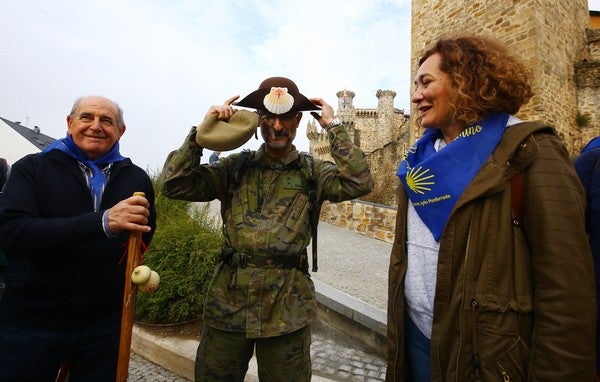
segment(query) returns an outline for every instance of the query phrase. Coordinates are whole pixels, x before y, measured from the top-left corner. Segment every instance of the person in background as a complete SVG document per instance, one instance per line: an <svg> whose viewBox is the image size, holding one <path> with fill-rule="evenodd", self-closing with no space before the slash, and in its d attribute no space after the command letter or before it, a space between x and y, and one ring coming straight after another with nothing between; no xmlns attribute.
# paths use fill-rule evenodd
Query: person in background
<svg viewBox="0 0 600 382"><path fill-rule="evenodd" d="M209 163L213 163L219 160L219 159L221 152L219 151L213 151L209 158Z"/></svg>
<svg viewBox="0 0 600 382"><path fill-rule="evenodd" d="M0 158L0 194L1 194L4 186L8 178L10 170L10 166L5 158ZM3 292L5 288L5 275L6 259L4 253L0 248L0 299L1 299Z"/></svg>
<svg viewBox="0 0 600 382"><path fill-rule="evenodd" d="M594 376L595 300L593 265L584 225L585 195L562 142L553 129L541 123L521 121L514 115L532 96L530 71L500 43L485 37L464 35L439 39L420 59L411 100L415 105L424 134L409 150L399 166L398 209L389 271L387 381L592 381Z"/></svg>
<svg viewBox="0 0 600 382"><path fill-rule="evenodd" d="M310 341L310 324L316 320L317 312L314 285L309 275L306 248L311 239L311 209L315 208L315 200L310 195L337 202L362 196L371 191L374 186L364 152L354 145L345 127L334 115L333 108L320 98L309 99L302 95L293 81L283 77L272 77L263 81L257 90L238 102L237 106L257 109L256 113L234 108L233 103L239 96L230 97L222 106L210 106L202 125L193 128L181 147L168 156L161 177L161 191L166 197L194 201L220 200L224 241L220 262L209 288L202 317L204 324L196 358L195 381L243 381L251 358L256 353L259 379L266 381L311 381ZM321 114L311 113L328 133L334 163L317 159L297 151L293 144L303 111L321 109ZM198 165L204 148L229 150L240 146L254 134L258 124L264 142L258 150L233 154L210 165ZM240 138L232 139L231 135L240 124L248 127L240 130ZM231 144L225 148L225 140Z"/></svg>
<svg viewBox="0 0 600 382"><path fill-rule="evenodd" d="M1 193L8 178L10 171L10 166L5 158L0 158L0 193Z"/></svg>
<svg viewBox="0 0 600 382"><path fill-rule="evenodd" d="M584 187L587 201L585 213L586 221L585 227L591 248L594 264L594 269L596 276L596 293L597 303L600 296L600 135L591 140L582 150L579 157L575 160L574 165L576 171ZM600 382L600 311L597 311L596 322L596 380Z"/></svg>
<svg viewBox="0 0 600 382"><path fill-rule="evenodd" d="M54 381L62 364L69 364L69 381L112 381L116 376L126 261L124 257L130 232L141 232L144 243L149 244L155 227L154 193L152 183L146 172L121 155L118 142L126 129L121 108L112 100L99 96L86 96L76 100L67 118L67 136L51 144L41 153L28 155L15 163L0 199L0 248L7 256L7 278L5 291L0 302L0 381ZM133 196L134 192L145 192L145 197Z"/></svg>

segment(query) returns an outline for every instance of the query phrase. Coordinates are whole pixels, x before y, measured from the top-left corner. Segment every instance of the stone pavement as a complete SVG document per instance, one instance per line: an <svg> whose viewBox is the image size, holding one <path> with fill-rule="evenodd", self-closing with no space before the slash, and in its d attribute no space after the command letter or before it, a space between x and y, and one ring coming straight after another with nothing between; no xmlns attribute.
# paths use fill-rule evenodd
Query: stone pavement
<svg viewBox="0 0 600 382"><path fill-rule="evenodd" d="M380 356L370 352L362 346L359 342L343 336L317 322L313 326L311 350L311 358L314 376L322 376L334 381L367 381L371 382L380 381L384 381L385 377L386 365L385 360Z"/></svg>
<svg viewBox="0 0 600 382"><path fill-rule="evenodd" d="M130 360L128 382L188 382L189 380L165 369L159 365L154 363L135 353L132 353Z"/></svg>
<svg viewBox="0 0 600 382"><path fill-rule="evenodd" d="M320 221L318 239L319 269L317 273L311 274L316 284L325 284L326 289L338 291L335 296L348 295L350 299L357 299L363 305L368 307L367 311L373 312L379 322L385 319L387 292L387 270L391 244L364 236ZM313 366L313 381L383 381L385 377L385 361L382 355L384 350L377 353L370 351L359 342L319 322L312 327L311 357ZM187 357L187 365L176 370L179 376L146 359L153 359L167 367L163 360L170 355L132 354L129 381L187 381L192 379L193 362L196 343L191 343L180 347L176 346L167 351ZM251 362L246 381L258 381L255 362ZM149 338L146 343L160 344L161 340ZM138 346L144 350L132 349L138 353L145 353L148 346ZM211 205L211 209L218 211L218 206ZM163 350L169 346L164 344ZM188 379L180 376L185 374Z"/></svg>
<svg viewBox="0 0 600 382"><path fill-rule="evenodd" d="M317 323L313 327L311 351L311 357L313 368L313 381L317 382L338 381L367 381L372 382L385 380L385 360L381 357L370 353L357 342L341 336ZM129 368L129 382L190 382L192 377L188 375L189 379L174 373L151 361L137 354L132 352ZM250 366L246 381L258 381L254 359Z"/></svg>

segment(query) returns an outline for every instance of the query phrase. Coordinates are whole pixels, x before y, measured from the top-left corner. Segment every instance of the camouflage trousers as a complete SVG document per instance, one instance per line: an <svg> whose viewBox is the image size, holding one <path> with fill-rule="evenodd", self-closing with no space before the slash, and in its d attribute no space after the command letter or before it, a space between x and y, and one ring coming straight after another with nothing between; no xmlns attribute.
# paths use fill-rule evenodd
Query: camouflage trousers
<svg viewBox="0 0 600 382"><path fill-rule="evenodd" d="M197 352L195 364L195 382L225 381L232 382L243 382L247 371L249 362L255 351L258 367L258 374L260 382L279 381L300 382L311 381L311 369L310 350L311 334L309 326L288 334L266 338L246 338L244 333L221 331L204 325L202 331L200 342Z"/></svg>

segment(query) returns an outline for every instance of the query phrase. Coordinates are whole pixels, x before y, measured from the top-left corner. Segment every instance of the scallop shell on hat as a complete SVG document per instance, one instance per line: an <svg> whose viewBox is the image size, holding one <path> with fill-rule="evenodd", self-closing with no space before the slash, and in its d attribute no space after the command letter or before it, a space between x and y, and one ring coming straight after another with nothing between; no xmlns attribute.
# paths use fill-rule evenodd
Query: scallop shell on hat
<svg viewBox="0 0 600 382"><path fill-rule="evenodd" d="M263 103L266 109L270 112L274 114L283 114L289 111L293 107L294 101L293 96L288 93L288 89L284 87L272 87L269 93L263 98Z"/></svg>

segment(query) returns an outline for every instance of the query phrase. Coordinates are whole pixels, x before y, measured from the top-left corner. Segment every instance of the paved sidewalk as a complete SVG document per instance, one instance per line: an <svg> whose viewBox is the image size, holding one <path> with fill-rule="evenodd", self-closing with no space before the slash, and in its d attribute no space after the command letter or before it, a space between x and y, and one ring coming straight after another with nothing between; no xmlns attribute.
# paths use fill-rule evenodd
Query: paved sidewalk
<svg viewBox="0 0 600 382"><path fill-rule="evenodd" d="M350 296L361 301L380 318L385 316L387 294L387 281L388 263L392 245L376 239L372 239L359 234L320 221L318 237L318 272L311 274L316 284L324 284L326 289L337 290L336 294ZM320 322L313 326L311 353L313 368L313 381L383 381L385 377L385 360L381 356L373 354L359 343L345 336L340 335ZM130 381L187 381L193 379L193 363L197 342L181 344L160 344L162 339L146 338L141 347L146 358L153 359L148 349L154 344L164 347L173 346L170 352L172 356L180 357L179 363L186 366L178 366L178 373L186 375L189 379L176 375L151 362L134 354L130 366ZM246 381L251 382L258 381L255 362L251 362ZM212 212L218 214L218 205L213 202L210 207ZM164 365L165 354L160 354L156 360ZM140 353L134 346L133 351Z"/></svg>
<svg viewBox="0 0 600 382"><path fill-rule="evenodd" d="M187 382L191 380L180 376L170 371L165 369L161 366L148 360L142 356L132 352L130 360L128 382Z"/></svg>
<svg viewBox="0 0 600 382"><path fill-rule="evenodd" d="M312 278L329 286L340 290L377 308L385 311L387 307L387 289L389 258L392 246L391 244L380 240L369 238L363 235L320 221L318 228L318 271L312 274Z"/></svg>

